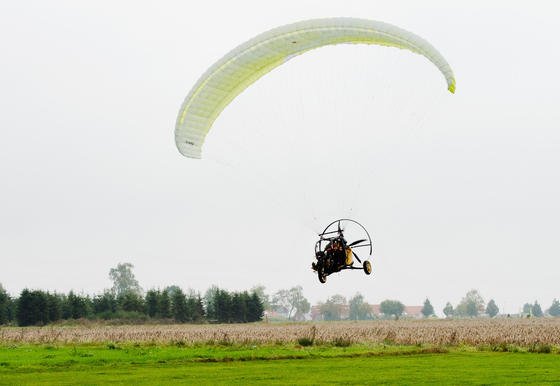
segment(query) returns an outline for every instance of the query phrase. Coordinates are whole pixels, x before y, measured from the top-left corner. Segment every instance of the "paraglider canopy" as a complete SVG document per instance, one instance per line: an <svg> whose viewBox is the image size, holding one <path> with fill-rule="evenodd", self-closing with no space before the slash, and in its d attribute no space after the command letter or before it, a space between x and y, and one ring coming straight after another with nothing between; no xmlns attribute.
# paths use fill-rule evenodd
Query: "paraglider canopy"
<svg viewBox="0 0 560 386"><path fill-rule="evenodd" d="M227 105L246 88L267 73L294 57L319 47L344 43L381 45L406 49L424 56L438 68L445 78L449 92L455 93L455 80L452 69L442 55L429 43L421 37L393 25L377 21L352 18L328 18L303 21L279 27L263 33L232 50L213 65L200 77L187 96L178 114L175 130L176 146L182 155L192 158L201 158L201 150L206 136L215 120Z"/></svg>

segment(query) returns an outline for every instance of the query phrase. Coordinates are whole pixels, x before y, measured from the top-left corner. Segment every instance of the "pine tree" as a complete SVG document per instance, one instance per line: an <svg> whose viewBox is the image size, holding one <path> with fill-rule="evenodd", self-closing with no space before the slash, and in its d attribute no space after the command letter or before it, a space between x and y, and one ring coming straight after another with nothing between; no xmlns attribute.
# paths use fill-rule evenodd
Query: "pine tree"
<svg viewBox="0 0 560 386"><path fill-rule="evenodd" d="M46 293L40 290L32 291L34 299L34 311L36 320L35 324L45 325L49 323L48 304L47 297Z"/></svg>
<svg viewBox="0 0 560 386"><path fill-rule="evenodd" d="M543 316L543 312L541 307L539 303L536 301L535 301L532 307L532 312L533 316L537 317L541 317Z"/></svg>
<svg viewBox="0 0 560 386"><path fill-rule="evenodd" d="M16 314L18 325L25 326L41 324L43 325L49 323L47 307L47 301L45 293L41 291L29 291L28 289L24 289L21 293L18 302Z"/></svg>
<svg viewBox="0 0 560 386"><path fill-rule="evenodd" d="M91 299L87 296L83 296L77 295L71 290L68 295L65 299L63 306L63 316L67 319L76 319L83 318L87 317L90 313L91 305Z"/></svg>
<svg viewBox="0 0 560 386"><path fill-rule="evenodd" d="M494 300L492 298L488 303L486 307L486 312L490 317L494 317L499 313L499 309Z"/></svg>
<svg viewBox="0 0 560 386"><path fill-rule="evenodd" d="M0 283L0 325L7 324L9 323L9 310L11 301L10 297Z"/></svg>
<svg viewBox="0 0 560 386"><path fill-rule="evenodd" d="M24 289L20 294L17 304L16 317L17 322L19 326L27 326L35 324L33 312L33 297L31 293L28 289Z"/></svg>
<svg viewBox="0 0 560 386"><path fill-rule="evenodd" d="M61 302L61 298L56 294L52 294L48 293L46 294L47 308L47 317L49 322L54 322L60 320L62 315Z"/></svg>
<svg viewBox="0 0 560 386"><path fill-rule="evenodd" d="M160 295L158 291L152 289L152 290L147 291L145 300L146 308L146 312L149 317L155 317L158 312L158 299Z"/></svg>
<svg viewBox="0 0 560 386"><path fill-rule="evenodd" d="M132 292L125 292L118 296L117 299L120 309L127 312L133 312L144 313L144 302L142 297L138 293Z"/></svg>
<svg viewBox="0 0 560 386"><path fill-rule="evenodd" d="M262 320L264 312L264 306L263 301L261 297L256 291L252 292L248 301L247 308L247 322L254 322Z"/></svg>
<svg viewBox="0 0 560 386"><path fill-rule="evenodd" d="M231 297L231 313L232 321L236 323L242 323L247 321L247 308L246 297L244 297L242 293L234 292Z"/></svg>
<svg viewBox="0 0 560 386"><path fill-rule="evenodd" d="M430 302L428 298L427 297L422 308L421 313L422 313L424 317L428 317L434 315L434 309Z"/></svg>
<svg viewBox="0 0 560 386"><path fill-rule="evenodd" d="M168 290L164 290L160 293L159 298L157 304L158 302L158 309L157 316L161 318L168 319L172 317L171 306L171 301Z"/></svg>
<svg viewBox="0 0 560 386"><path fill-rule="evenodd" d="M98 317L106 319L111 318L117 310L117 300L115 294L111 291L106 290L103 294L95 296L92 300L92 306L94 314Z"/></svg>
<svg viewBox="0 0 560 386"><path fill-rule="evenodd" d="M554 316L560 316L560 301L559 301L556 299L554 299L551 306L548 311L549 315Z"/></svg>
<svg viewBox="0 0 560 386"><path fill-rule="evenodd" d="M179 290L174 291L171 297L172 314L175 321L182 323L187 322L189 317L188 315L187 308L186 297L182 290L178 289Z"/></svg>
<svg viewBox="0 0 560 386"><path fill-rule="evenodd" d="M217 321L221 323L230 323L231 321L232 310L231 303L231 295L225 290L219 289L216 293L214 303Z"/></svg>
<svg viewBox="0 0 560 386"><path fill-rule="evenodd" d="M193 322L202 322L205 318L205 313L202 299L199 293L198 295L197 293L196 297L193 298L194 304L193 310L192 317Z"/></svg>

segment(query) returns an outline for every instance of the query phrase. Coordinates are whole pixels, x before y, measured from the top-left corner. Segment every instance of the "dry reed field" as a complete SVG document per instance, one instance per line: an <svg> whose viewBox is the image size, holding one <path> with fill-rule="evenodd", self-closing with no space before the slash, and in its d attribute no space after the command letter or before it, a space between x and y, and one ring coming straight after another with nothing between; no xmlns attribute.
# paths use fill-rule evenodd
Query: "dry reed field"
<svg viewBox="0 0 560 386"><path fill-rule="evenodd" d="M230 324L210 325L136 325L114 326L98 325L30 327L23 328L5 327L0 329L0 343L64 343L81 344L88 343L121 342L165 344L214 344L218 343L235 344L272 344L293 343L302 338L309 338L319 342L331 342L342 339L350 343L370 343L456 345L512 344L522 346L541 344L560 346L560 318L518 319L434 320L366 321L283 323Z"/></svg>

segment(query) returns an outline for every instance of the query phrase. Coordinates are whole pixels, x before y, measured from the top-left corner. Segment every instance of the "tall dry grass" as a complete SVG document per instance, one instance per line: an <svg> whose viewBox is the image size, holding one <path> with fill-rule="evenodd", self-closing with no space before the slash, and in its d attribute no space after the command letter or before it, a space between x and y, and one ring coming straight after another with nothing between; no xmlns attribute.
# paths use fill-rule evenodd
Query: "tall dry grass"
<svg viewBox="0 0 560 386"><path fill-rule="evenodd" d="M560 346L560 318L541 318L537 319L500 319L496 320L484 319L462 320L422 320L342 322L270 323L206 325L144 325L110 326L100 325L29 327L24 328L10 327L0 328L0 344L13 343L86 343L123 342L167 344L181 342L181 344L212 343L242 344L247 343L263 344L292 343L313 334L315 342L335 342L341 339L349 343L387 343L413 345L418 344L449 345L490 345L509 344L523 346L529 346L542 344Z"/></svg>

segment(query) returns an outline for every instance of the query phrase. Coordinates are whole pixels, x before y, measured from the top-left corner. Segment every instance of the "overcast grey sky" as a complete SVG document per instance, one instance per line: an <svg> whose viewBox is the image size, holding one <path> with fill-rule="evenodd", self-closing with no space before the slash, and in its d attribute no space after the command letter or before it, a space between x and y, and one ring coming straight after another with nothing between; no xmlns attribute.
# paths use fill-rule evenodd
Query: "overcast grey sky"
<svg viewBox="0 0 560 386"><path fill-rule="evenodd" d="M301 284L312 303L339 292L348 297L359 291L373 304L392 297L413 305L429 297L439 313L447 300L455 305L470 288L478 288L487 302L492 297L505 312L515 312L525 302L539 301L545 308L560 295L559 276L560 183L559 179L560 143L558 99L560 56L557 46L559 6L550 1L283 1L273 2L242 1L229 2L57 1L4 1L0 3L0 185L0 283L14 295L25 287L96 293L110 286L108 270L119 262L131 262L143 288L177 285L202 291L214 284L234 291L263 283L269 292ZM205 69L233 47L268 29L299 20L337 15L386 21L425 37L443 54L456 72L457 94L450 95L438 70L422 57L395 49L365 46L326 47L300 56L270 73L239 96L215 122L200 161L183 158L175 148L173 132L176 115L185 95ZM374 237L373 277L355 271L331 276L322 286L310 269L316 232L331 220L348 215L363 223Z"/></svg>

